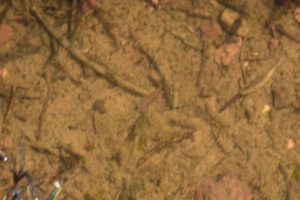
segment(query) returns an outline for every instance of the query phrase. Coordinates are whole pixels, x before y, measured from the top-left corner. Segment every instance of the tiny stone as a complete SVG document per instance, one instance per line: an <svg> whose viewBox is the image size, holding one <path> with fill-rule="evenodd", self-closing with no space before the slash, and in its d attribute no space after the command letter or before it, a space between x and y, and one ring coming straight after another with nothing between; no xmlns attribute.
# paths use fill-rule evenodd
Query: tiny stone
<svg viewBox="0 0 300 200"><path fill-rule="evenodd" d="M236 12L230 9L225 9L222 14L220 19L224 29L227 31L229 31L237 19L239 18L239 14Z"/></svg>
<svg viewBox="0 0 300 200"><path fill-rule="evenodd" d="M92 109L93 107L93 110L98 112L100 114L104 114L106 112L104 104L104 101L102 100L96 100L93 104Z"/></svg>
<svg viewBox="0 0 300 200"><path fill-rule="evenodd" d="M29 114L24 111L18 110L14 112L14 116L18 119L24 122L26 122L29 115Z"/></svg>
<svg viewBox="0 0 300 200"><path fill-rule="evenodd" d="M290 150L294 148L295 144L295 142L291 139L290 138L287 142L286 147L286 149Z"/></svg>
<svg viewBox="0 0 300 200"><path fill-rule="evenodd" d="M7 41L11 38L13 34L13 30L11 26L4 24L0 24L0 45L4 44Z"/></svg>
<svg viewBox="0 0 300 200"><path fill-rule="evenodd" d="M265 105L262 111L263 114L269 113L271 109L271 106L267 105Z"/></svg>
<svg viewBox="0 0 300 200"><path fill-rule="evenodd" d="M241 23L237 30L236 34L240 36L245 37L249 30L250 29L248 24L246 20L242 19Z"/></svg>
<svg viewBox="0 0 300 200"><path fill-rule="evenodd" d="M284 108L288 106L293 102L294 98L294 91L290 88L294 88L288 85L286 85L276 84L272 86L272 92L273 104L274 108L279 109L280 109Z"/></svg>
<svg viewBox="0 0 300 200"><path fill-rule="evenodd" d="M239 36L245 37L247 33L249 30L249 26L247 22L236 12L230 9L225 9L221 15L220 20L220 24L221 24L223 29L231 34L236 34Z"/></svg>

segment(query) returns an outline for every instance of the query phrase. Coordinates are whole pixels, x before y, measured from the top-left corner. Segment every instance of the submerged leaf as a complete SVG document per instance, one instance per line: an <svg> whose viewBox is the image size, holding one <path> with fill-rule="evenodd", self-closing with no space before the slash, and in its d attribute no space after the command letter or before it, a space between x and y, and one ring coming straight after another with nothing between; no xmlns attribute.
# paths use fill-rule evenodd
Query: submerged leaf
<svg viewBox="0 0 300 200"><path fill-rule="evenodd" d="M3 24L0 24L0 46L10 39L11 38L13 34L13 30L11 26Z"/></svg>

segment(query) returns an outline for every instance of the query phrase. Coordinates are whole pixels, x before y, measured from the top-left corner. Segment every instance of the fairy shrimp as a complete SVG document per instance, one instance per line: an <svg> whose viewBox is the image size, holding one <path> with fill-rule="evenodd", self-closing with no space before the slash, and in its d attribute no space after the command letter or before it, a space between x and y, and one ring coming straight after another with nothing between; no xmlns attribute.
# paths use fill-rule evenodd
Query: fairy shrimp
<svg viewBox="0 0 300 200"><path fill-rule="evenodd" d="M143 99L141 103L138 107L136 111L129 119L129 121L133 118L139 113L145 110L153 103L159 98L162 92L162 89L160 88L152 92Z"/></svg>
<svg viewBox="0 0 300 200"><path fill-rule="evenodd" d="M158 88L160 89L155 90L145 97L141 102L137 109L131 116L127 121L125 124L125 127L135 116L136 118L136 115L144 111L145 110L159 98L162 92L162 88Z"/></svg>

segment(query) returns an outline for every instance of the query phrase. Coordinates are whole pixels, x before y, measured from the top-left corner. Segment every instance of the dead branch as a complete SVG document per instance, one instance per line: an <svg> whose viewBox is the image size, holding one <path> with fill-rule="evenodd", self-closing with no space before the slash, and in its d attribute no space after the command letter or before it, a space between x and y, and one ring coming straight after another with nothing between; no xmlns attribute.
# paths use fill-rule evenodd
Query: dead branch
<svg viewBox="0 0 300 200"><path fill-rule="evenodd" d="M175 31L171 30L169 30L169 33L177 39L179 40L185 45L190 48L194 49L195 51L202 52L203 50L203 46L200 44L196 43L192 41L190 41L182 36L181 35L181 34Z"/></svg>
<svg viewBox="0 0 300 200"><path fill-rule="evenodd" d="M35 136L38 141L42 136L42 129L45 116L48 105L49 98L50 92L50 88L48 84L48 82L46 79L47 88L47 92L44 102L42 106L42 109L40 113L38 127L38 131L37 129L36 134Z"/></svg>
<svg viewBox="0 0 300 200"><path fill-rule="evenodd" d="M185 140L189 139L194 136L193 135L195 131L190 131L188 132L183 134L182 136L175 138L171 141L165 141L158 144L154 147L145 153L145 155L138 159L136 166L137 168L147 160L153 155L162 151L173 146L174 145L180 143Z"/></svg>
<svg viewBox="0 0 300 200"><path fill-rule="evenodd" d="M281 58L275 65L266 75L262 80L253 86L252 87L248 87L240 91L235 95L220 108L219 111L220 112L224 111L226 108L237 100L242 97L250 94L255 92L260 89L264 87L265 85L269 80L275 71L276 69L281 63L283 59Z"/></svg>
<svg viewBox="0 0 300 200"><path fill-rule="evenodd" d="M129 82L122 79L111 71L107 65L104 62L100 63L100 65L95 62L91 60L79 50L72 45L67 39L52 26L47 22L50 20L46 20L44 16L42 15L41 10L35 7L31 7L31 11L34 17L38 20L41 25L50 35L52 37L63 47L68 50L71 55L78 61L85 66L91 69L97 74L102 76L108 81L113 84L118 86L123 89L134 94L141 95L145 95L149 92L144 89L140 88Z"/></svg>
<svg viewBox="0 0 300 200"><path fill-rule="evenodd" d="M154 59L141 47L138 48L139 52L145 56L154 69L158 74L160 78L162 86L163 91L164 93L165 99L170 109L174 108L173 107L173 100L170 93L170 88L165 77L160 68Z"/></svg>
<svg viewBox="0 0 300 200"><path fill-rule="evenodd" d="M246 76L246 71L243 66L244 64L243 48L245 43L248 38L248 34L250 30L250 28L246 33L241 45L240 54L240 62L241 72L243 83L245 84L247 83Z"/></svg>
<svg viewBox="0 0 300 200"><path fill-rule="evenodd" d="M203 41L202 49L201 54L201 60L198 73L197 76L196 85L194 86L199 87L200 85L200 81L204 71L208 58L207 59L208 55L207 50L207 45L208 47L207 41Z"/></svg>
<svg viewBox="0 0 300 200"><path fill-rule="evenodd" d="M300 39L299 35L295 35L292 33L288 31L281 26L279 25L275 25L276 30L281 34L285 35L285 36L291 40L296 41L294 42L300 43Z"/></svg>
<svg viewBox="0 0 300 200"><path fill-rule="evenodd" d="M238 93L243 96L244 96L252 93L264 87L266 83L267 83L275 71L276 69L281 63L283 59L281 58L275 65L267 74L261 81L252 87L244 89Z"/></svg>

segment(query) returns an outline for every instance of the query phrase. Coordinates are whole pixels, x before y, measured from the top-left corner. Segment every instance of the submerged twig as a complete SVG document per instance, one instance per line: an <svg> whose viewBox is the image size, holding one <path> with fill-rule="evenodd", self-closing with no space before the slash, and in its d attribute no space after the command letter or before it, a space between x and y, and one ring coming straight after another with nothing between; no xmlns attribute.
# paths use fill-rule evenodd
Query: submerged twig
<svg viewBox="0 0 300 200"><path fill-rule="evenodd" d="M51 64L53 64L53 66L59 70L61 70L70 80L74 85L79 86L82 84L80 80L77 80L69 74L69 73L59 61L55 61Z"/></svg>
<svg viewBox="0 0 300 200"><path fill-rule="evenodd" d="M27 45L28 46L22 45L17 45L17 48L14 49L2 55L0 55L0 62L4 63L21 58L26 57L30 55L34 54L38 52L40 52L40 46L32 47L31 49L31 47Z"/></svg>
<svg viewBox="0 0 300 200"><path fill-rule="evenodd" d="M3 125L4 124L4 120L3 121L4 117L2 113L0 113L0 135L2 135ZM0 102L0 105L2 107L1 102ZM1 101L1 100L0 100Z"/></svg>
<svg viewBox="0 0 300 200"><path fill-rule="evenodd" d="M145 155L138 159L136 166L137 168L148 159L153 155L156 153L160 152L165 149L172 146L173 145L179 143L192 137L194 133L194 131L190 131L182 135L181 137L175 138L171 141L168 141L162 142L158 144L146 152Z"/></svg>
<svg viewBox="0 0 300 200"><path fill-rule="evenodd" d="M289 179L288 174L283 166L281 162L280 162L278 166L279 173L280 171L284 179L286 186L286 188L285 195L284 195L286 200L290 200L291 198L290 199L291 193L290 195L291 184Z"/></svg>
<svg viewBox="0 0 300 200"><path fill-rule="evenodd" d="M157 99L160 95L162 91L162 89L160 88L152 92L147 96L145 98L139 106L137 110L137 112L141 112L143 111L156 100L157 100Z"/></svg>
<svg viewBox="0 0 300 200"><path fill-rule="evenodd" d="M294 42L300 43L300 39L299 35L293 35L293 33L289 32L283 28L283 27L279 25L275 25L276 30L281 34L285 35L287 37L291 40L296 41Z"/></svg>
<svg viewBox="0 0 300 200"><path fill-rule="evenodd" d="M0 23L1 25L6 15L11 7L11 2L7 0L6 3L6 4L3 10L2 9L2 13L0 15Z"/></svg>
<svg viewBox="0 0 300 200"><path fill-rule="evenodd" d="M201 77L203 74L208 58L207 59L208 55L207 50L207 45L208 47L207 41L203 41L202 49L201 54L201 60L198 73L197 76L197 78L195 86L198 87L200 86L200 83Z"/></svg>
<svg viewBox="0 0 300 200"><path fill-rule="evenodd" d="M251 87L247 87L247 88L240 91L228 101L225 104L225 105L220 108L219 111L220 112L224 111L227 107L233 103L238 99L241 97L245 96L257 91L258 90L264 87L265 85L269 80L275 71L276 69L281 63L283 59L281 58L275 65L266 75L262 80L253 86Z"/></svg>
<svg viewBox="0 0 300 200"><path fill-rule="evenodd" d="M42 106L42 109L40 113L38 127L38 131L37 129L36 134L35 136L38 141L42 136L41 137L42 132L42 128L46 112L48 106L48 102L50 93L50 90L47 79L46 81L47 87L47 92L44 102Z"/></svg>
<svg viewBox="0 0 300 200"><path fill-rule="evenodd" d="M177 8L173 8L173 9L184 13L189 16L198 18L207 19L211 19L212 17L212 15L208 12L203 9L190 9L178 7Z"/></svg>
<svg viewBox="0 0 300 200"><path fill-rule="evenodd" d="M273 74L278 66L280 65L283 59L281 58L273 67L261 81L252 87L244 89L238 93L243 96L244 96L252 93L264 87L265 83L266 84Z"/></svg>
<svg viewBox="0 0 300 200"><path fill-rule="evenodd" d="M171 110L173 107L173 100L170 93L170 88L165 77L155 60L141 47L137 48L139 49L140 53L142 53L147 59L154 69L158 74L161 80L162 88L166 101L166 102Z"/></svg>
<svg viewBox="0 0 300 200"><path fill-rule="evenodd" d="M95 10L94 12L97 16L98 22L102 25L103 29L105 35L107 35L108 39L109 37L112 42L112 45L116 48L118 48L118 43L116 38L113 32L112 31L112 26L104 17L100 10Z"/></svg>
<svg viewBox="0 0 300 200"><path fill-rule="evenodd" d="M77 10L77 8L76 10L78 2L77 0L73 0L72 3L71 7L68 14L69 21L68 22L68 39L71 40L72 40L73 32L74 28L75 18Z"/></svg>
<svg viewBox="0 0 300 200"><path fill-rule="evenodd" d="M138 95L145 95L149 92L143 89L138 87L131 83L122 79L111 71L107 65L104 62L100 63L100 65L95 62L91 60L79 50L72 45L67 39L52 26L42 16L40 9L36 8L37 7L32 7L31 9L32 13L34 16L40 23L47 32L62 46L69 51L70 54L78 61L85 66L91 69L97 74L102 76L108 81L113 84L118 86L127 91Z"/></svg>
<svg viewBox="0 0 300 200"><path fill-rule="evenodd" d="M133 115L129 118L125 124L126 127L127 125L132 119L136 117L136 115L142 112L146 109L153 103L158 99L161 94L162 90L161 88L158 89L152 92L144 98L140 105L139 105L137 109ZM123 131L124 127L120 129L119 133L121 133Z"/></svg>
<svg viewBox="0 0 300 200"><path fill-rule="evenodd" d="M190 41L185 38L179 33L175 31L171 30L169 30L169 33L177 39L181 41L182 43L188 47L193 49L199 52L202 52L203 50L203 46L200 44L196 43L192 41Z"/></svg>
<svg viewBox="0 0 300 200"><path fill-rule="evenodd" d="M9 101L7 107L6 112L4 116L3 122L4 122L5 125L6 123L6 122L12 112L15 101L15 97L16 97L15 93L16 89L16 86L12 86L10 93Z"/></svg>
<svg viewBox="0 0 300 200"><path fill-rule="evenodd" d="M246 76L246 72L243 66L244 66L244 62L243 49L245 43L248 37L248 35L250 28L246 33L241 45L240 54L240 62L241 72L243 83L245 84L247 83Z"/></svg>

